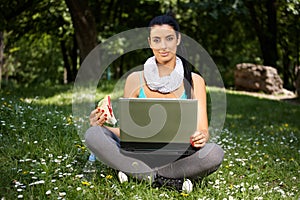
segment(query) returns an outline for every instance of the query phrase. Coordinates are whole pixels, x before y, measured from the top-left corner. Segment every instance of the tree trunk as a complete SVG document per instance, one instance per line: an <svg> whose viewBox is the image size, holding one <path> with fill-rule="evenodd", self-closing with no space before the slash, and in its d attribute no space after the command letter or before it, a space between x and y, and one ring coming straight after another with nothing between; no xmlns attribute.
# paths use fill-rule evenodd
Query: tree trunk
<svg viewBox="0 0 300 200"><path fill-rule="evenodd" d="M1 90L2 80L2 72L3 60L4 44L4 38L3 33L4 32L0 31L0 88Z"/></svg>
<svg viewBox="0 0 300 200"><path fill-rule="evenodd" d="M75 32L75 34L80 53L81 62L97 44L97 33L96 28L95 19L91 11L88 6L87 1L83 0L65 0L70 12Z"/></svg>
<svg viewBox="0 0 300 200"><path fill-rule="evenodd" d="M72 81L74 81L76 77L76 75L78 71L77 67L78 61L78 47L75 35L73 37L73 46L71 52L72 68Z"/></svg>
<svg viewBox="0 0 300 200"><path fill-rule="evenodd" d="M63 58L64 64L64 78L63 83L66 84L70 82L70 80L69 80L72 75L71 73L71 69L68 57L68 54L65 42L66 41L62 40L60 41Z"/></svg>
<svg viewBox="0 0 300 200"><path fill-rule="evenodd" d="M293 76L294 75L290 73L291 60L290 58L291 52L288 47L288 45L284 46L285 45L282 45L282 49L283 55L282 54L283 71L283 87L290 90L293 90L292 86L293 80L292 82Z"/></svg>
<svg viewBox="0 0 300 200"><path fill-rule="evenodd" d="M246 1L245 4L250 14L252 23L254 27L259 40L262 56L264 61L263 65L276 67L277 65L276 63L278 59L277 44L277 27L276 4L276 0L265 0L261 1L259 5L253 5L258 4L253 1ZM256 9L256 6L260 6L260 9Z"/></svg>

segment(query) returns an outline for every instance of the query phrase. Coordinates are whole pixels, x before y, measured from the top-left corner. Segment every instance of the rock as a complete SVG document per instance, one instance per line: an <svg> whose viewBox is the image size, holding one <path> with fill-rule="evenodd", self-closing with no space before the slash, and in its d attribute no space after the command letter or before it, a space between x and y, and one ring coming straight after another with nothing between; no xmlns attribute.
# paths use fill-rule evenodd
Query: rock
<svg viewBox="0 0 300 200"><path fill-rule="evenodd" d="M269 66L257 65L249 63L242 63L236 65L236 68L234 76L235 78L235 85L236 89L241 90L252 91L259 92L257 91L262 91L268 94L281 94L283 91L283 82L281 78L279 76L276 69L272 67Z"/></svg>

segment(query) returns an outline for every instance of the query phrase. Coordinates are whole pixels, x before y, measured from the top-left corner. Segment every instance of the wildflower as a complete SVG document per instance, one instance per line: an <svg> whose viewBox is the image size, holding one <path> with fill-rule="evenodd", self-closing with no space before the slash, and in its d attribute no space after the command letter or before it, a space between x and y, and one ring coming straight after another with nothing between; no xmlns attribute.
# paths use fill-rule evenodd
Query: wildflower
<svg viewBox="0 0 300 200"><path fill-rule="evenodd" d="M187 194L183 192L182 191L181 196L186 197L190 196L188 195L190 194Z"/></svg>
<svg viewBox="0 0 300 200"><path fill-rule="evenodd" d="M23 195L18 195L17 198L19 199L23 198Z"/></svg>
<svg viewBox="0 0 300 200"><path fill-rule="evenodd" d="M114 177L112 175L108 175L107 174L106 179L112 179Z"/></svg>
<svg viewBox="0 0 300 200"><path fill-rule="evenodd" d="M264 158L269 158L269 156L270 155L266 154L265 153Z"/></svg>
<svg viewBox="0 0 300 200"><path fill-rule="evenodd" d="M59 196L65 196L66 194L66 192L59 192Z"/></svg>
<svg viewBox="0 0 300 200"><path fill-rule="evenodd" d="M75 175L75 178L83 178L84 175L82 174L78 174L80 175Z"/></svg>
<svg viewBox="0 0 300 200"><path fill-rule="evenodd" d="M70 125L73 123L72 120L71 116L70 118L69 116L67 119L67 124Z"/></svg>
<svg viewBox="0 0 300 200"><path fill-rule="evenodd" d="M47 190L49 191L45 191L47 192L44 194L49 195L51 194L51 190Z"/></svg>
<svg viewBox="0 0 300 200"><path fill-rule="evenodd" d="M168 194L164 193L163 193L158 196L160 197L164 197L169 198Z"/></svg>
<svg viewBox="0 0 300 200"><path fill-rule="evenodd" d="M44 184L46 182L43 180L39 180L41 181L37 181L29 184L29 186L41 184Z"/></svg>
<svg viewBox="0 0 300 200"><path fill-rule="evenodd" d="M86 181L82 181L81 183L86 186L90 186L92 184L90 182Z"/></svg>
<svg viewBox="0 0 300 200"><path fill-rule="evenodd" d="M254 185L253 188L254 190L258 190L259 188L259 186L258 185Z"/></svg>

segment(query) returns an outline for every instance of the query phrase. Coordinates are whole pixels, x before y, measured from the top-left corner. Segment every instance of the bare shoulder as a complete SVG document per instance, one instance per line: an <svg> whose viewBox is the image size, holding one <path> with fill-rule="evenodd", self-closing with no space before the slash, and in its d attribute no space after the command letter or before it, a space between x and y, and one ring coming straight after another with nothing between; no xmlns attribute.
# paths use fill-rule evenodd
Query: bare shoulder
<svg viewBox="0 0 300 200"><path fill-rule="evenodd" d="M195 87L196 86L205 86L205 80L200 75L196 73L192 73L192 79Z"/></svg>
<svg viewBox="0 0 300 200"><path fill-rule="evenodd" d="M138 72L132 72L131 75L130 73L126 79L126 84L128 84L134 86L139 85L139 83L140 75L141 71L136 71Z"/></svg>
<svg viewBox="0 0 300 200"><path fill-rule="evenodd" d="M132 72L132 73L128 75L127 80L130 81L135 81L139 78L141 71L135 71L137 72Z"/></svg>
<svg viewBox="0 0 300 200"><path fill-rule="evenodd" d="M139 87L140 79L140 75L141 71L136 71L138 72L133 72L127 76L126 81L124 89L124 97L136 97L138 93L137 94Z"/></svg>

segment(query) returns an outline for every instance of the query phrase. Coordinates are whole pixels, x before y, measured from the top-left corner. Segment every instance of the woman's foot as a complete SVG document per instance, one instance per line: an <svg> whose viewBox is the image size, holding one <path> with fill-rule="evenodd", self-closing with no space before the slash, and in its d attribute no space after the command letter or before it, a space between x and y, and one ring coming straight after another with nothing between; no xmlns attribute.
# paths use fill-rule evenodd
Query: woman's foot
<svg viewBox="0 0 300 200"><path fill-rule="evenodd" d="M192 182L188 179L176 179L168 178L157 175L157 176L154 182L154 187L160 187L164 186L167 187L174 188L178 191L180 192L184 192L188 193L192 192L193 188L193 186Z"/></svg>
<svg viewBox="0 0 300 200"><path fill-rule="evenodd" d="M121 184L125 182L128 182L128 176L124 173L121 171L119 171L118 174L118 178Z"/></svg>

